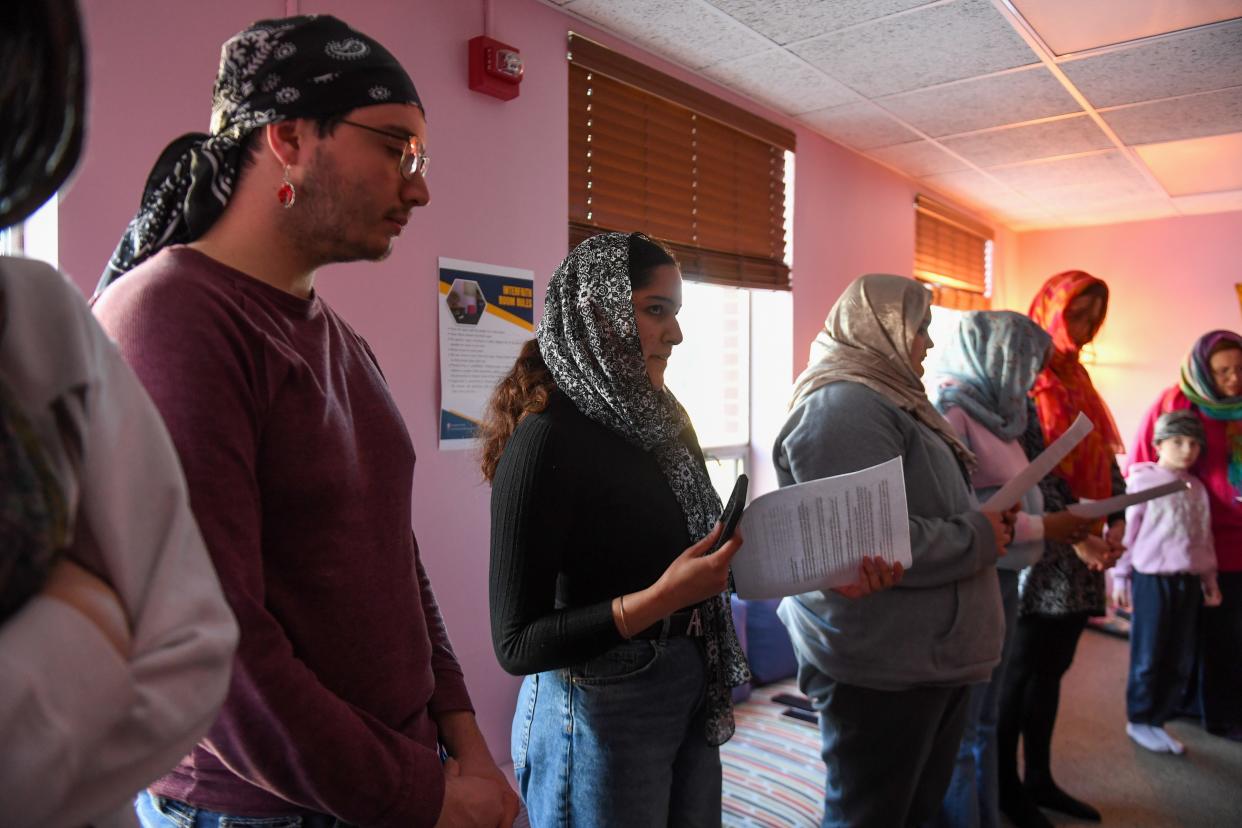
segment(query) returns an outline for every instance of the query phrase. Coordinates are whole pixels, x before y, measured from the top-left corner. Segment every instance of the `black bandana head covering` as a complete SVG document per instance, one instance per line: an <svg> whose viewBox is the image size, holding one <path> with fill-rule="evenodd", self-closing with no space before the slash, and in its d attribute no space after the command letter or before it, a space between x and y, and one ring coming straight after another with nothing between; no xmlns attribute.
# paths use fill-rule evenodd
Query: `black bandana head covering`
<svg viewBox="0 0 1242 828"><path fill-rule="evenodd" d="M242 158L242 142L250 132L267 124L294 118L327 118L370 105L402 103L423 107L412 81L393 55L377 42L328 14L258 21L225 43L214 90L210 134L191 133L174 140L162 153L147 180L139 212L129 224L101 278L95 294L165 246L193 241L204 233L222 213L232 193Z"/></svg>
<svg viewBox="0 0 1242 828"><path fill-rule="evenodd" d="M657 390L647 377L633 304L628 261L630 236L619 233L606 233L589 238L577 246L555 272L548 287L542 318L536 332L540 352L558 387L584 415L612 429L635 446L653 453L683 512L692 541L708 535L721 513L721 504L700 458L694 455L681 435L691 427L686 411L667 388ZM727 741L734 731L730 688L750 680L750 673L733 627L731 611L722 595L699 605L704 624L708 683L706 739L715 746Z"/></svg>

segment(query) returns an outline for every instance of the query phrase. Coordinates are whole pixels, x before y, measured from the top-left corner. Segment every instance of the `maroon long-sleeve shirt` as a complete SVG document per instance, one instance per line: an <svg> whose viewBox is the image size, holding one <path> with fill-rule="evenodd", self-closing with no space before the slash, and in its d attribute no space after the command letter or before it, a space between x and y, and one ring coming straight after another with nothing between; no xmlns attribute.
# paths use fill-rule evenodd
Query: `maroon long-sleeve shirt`
<svg viewBox="0 0 1242 828"><path fill-rule="evenodd" d="M444 789L434 715L472 707L417 550L411 524L411 489L415 459L411 441L367 343L317 296L305 301L238 272L188 247L166 249L108 289L95 306L96 314L145 385L172 433L189 484L191 504L241 632L229 695L216 724L188 757L151 787L155 792L216 811L259 816L318 811L361 826L432 826L441 811Z"/></svg>

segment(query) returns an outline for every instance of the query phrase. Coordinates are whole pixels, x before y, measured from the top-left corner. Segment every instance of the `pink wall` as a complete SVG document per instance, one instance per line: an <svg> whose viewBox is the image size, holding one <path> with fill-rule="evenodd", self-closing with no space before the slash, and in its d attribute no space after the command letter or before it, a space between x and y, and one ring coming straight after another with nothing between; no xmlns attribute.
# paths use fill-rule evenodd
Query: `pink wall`
<svg viewBox="0 0 1242 828"><path fill-rule="evenodd" d="M1032 297L1048 276L1067 269L1083 269L1105 280L1110 286L1109 314L1095 345L1096 361L1088 370L1110 406L1128 448L1141 417L1161 390L1176 383L1181 361L1199 335L1216 328L1242 330L1239 302L1233 285L1242 281L1238 252L1242 229L1242 211L1103 226L1023 233L1017 237L1017 266L1007 283L1006 306L1026 312Z"/></svg>
<svg viewBox="0 0 1242 828"><path fill-rule="evenodd" d="M567 245L567 132L566 31L577 30L781 123L790 122L663 61L643 54L534 0L495 0L492 36L520 47L528 66L519 99L504 103L466 89L465 41L482 32L482 0L371 0L361 3L304 0L299 11L338 14L379 39L408 67L428 108L432 203L417 213L390 258L381 264L349 264L326 269L316 287L371 343L384 368L419 454L412 511L422 551L494 754L505 757L517 680L500 672L491 649L487 606L488 492L470 455L436 448L438 369L435 299L438 255L532 269L539 295ZM285 14L283 0L217 0L212 3L159 0L83 0L92 80L86 154L60 210L61 265L88 295L138 201L142 183L159 151L178 133L206 129L220 43L256 18ZM875 271L909 273L913 257L913 183L805 130L798 129L794 239L793 354L780 365L787 376L803 368L809 343L842 287L858 274ZM755 459L766 463L770 436L755 436Z"/></svg>
<svg viewBox="0 0 1242 828"><path fill-rule="evenodd" d="M793 367L796 374L806 367L810 343L822 328L827 312L845 287L857 276L868 273L910 274L914 257L914 196L918 191L914 183L802 128L798 128L794 216L794 240Z"/></svg>

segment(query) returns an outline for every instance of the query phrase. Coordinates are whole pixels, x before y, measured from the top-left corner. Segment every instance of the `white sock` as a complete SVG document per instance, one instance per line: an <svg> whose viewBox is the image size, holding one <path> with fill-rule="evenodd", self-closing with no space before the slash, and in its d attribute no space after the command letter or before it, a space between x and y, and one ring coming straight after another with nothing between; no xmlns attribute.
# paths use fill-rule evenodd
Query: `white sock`
<svg viewBox="0 0 1242 828"><path fill-rule="evenodd" d="M1151 726L1155 733L1165 744L1170 752L1176 755L1180 755L1185 752L1185 748L1184 744L1171 735L1162 727Z"/></svg>
<svg viewBox="0 0 1242 828"><path fill-rule="evenodd" d="M1160 734L1161 730L1145 724L1127 723L1126 732L1129 737L1139 745L1152 752L1163 753L1170 752L1171 747Z"/></svg>

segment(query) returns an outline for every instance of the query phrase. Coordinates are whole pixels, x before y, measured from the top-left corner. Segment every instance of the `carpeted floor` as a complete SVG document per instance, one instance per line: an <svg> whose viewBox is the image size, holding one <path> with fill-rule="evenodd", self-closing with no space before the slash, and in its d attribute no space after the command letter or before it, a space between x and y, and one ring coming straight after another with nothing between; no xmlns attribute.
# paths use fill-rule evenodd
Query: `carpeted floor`
<svg viewBox="0 0 1242 828"><path fill-rule="evenodd" d="M1105 824L1122 828L1242 828L1242 744L1210 736L1191 721L1173 722L1168 728L1188 746L1184 757L1149 753L1131 742L1125 733L1124 695L1129 643L1091 630L1083 636L1074 664L1064 681L1061 710L1054 738L1054 774L1063 788L1101 809ZM807 828L818 825L823 777L817 726L779 715L784 707L769 701L773 694L791 690L788 683L757 690L751 700L738 707L738 734L721 749L724 768L724 826ZM1046 811L1057 825L1086 824Z"/></svg>
<svg viewBox="0 0 1242 828"><path fill-rule="evenodd" d="M819 733L817 725L781 715L786 706L771 701L772 696L782 693L798 694L796 683L791 680L755 689L750 699L735 708L736 733L721 749L723 781L722 825L732 828L786 828L790 826L817 826L822 815L823 767L819 752Z"/></svg>
<svg viewBox="0 0 1242 828"><path fill-rule="evenodd" d="M1076 658L1063 684L1062 703L1054 736L1053 769L1059 784L1069 792L1101 809L1105 824L1135 828L1239 828L1242 824L1242 744L1210 735L1189 719L1172 722L1167 729L1188 746L1184 756L1151 753L1134 744L1125 734L1125 692L1128 651L1127 641L1089 630L1083 636ZM1076 824L1073 820L1048 813L1056 824Z"/></svg>

